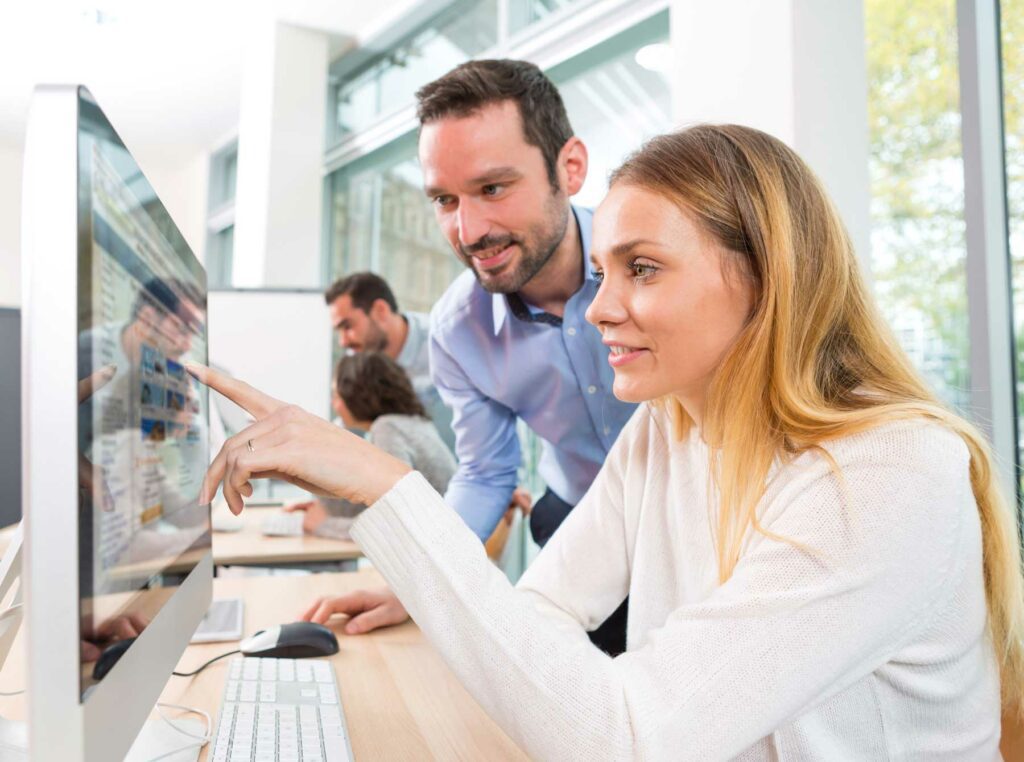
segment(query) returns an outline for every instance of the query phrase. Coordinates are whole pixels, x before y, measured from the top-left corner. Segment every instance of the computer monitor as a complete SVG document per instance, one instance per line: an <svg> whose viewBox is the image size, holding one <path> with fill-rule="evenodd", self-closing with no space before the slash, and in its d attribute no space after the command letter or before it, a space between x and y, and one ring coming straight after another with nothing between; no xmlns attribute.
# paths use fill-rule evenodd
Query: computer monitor
<svg viewBox="0 0 1024 762"><path fill-rule="evenodd" d="M207 362L206 282L203 270L128 150L85 87L38 87L33 97L26 137L23 196L23 486L30 758L39 762L123 759L211 600L212 566L209 506L196 501L208 459L208 394L183 371L184 361ZM96 679L96 658L118 640L130 644L103 679Z"/></svg>

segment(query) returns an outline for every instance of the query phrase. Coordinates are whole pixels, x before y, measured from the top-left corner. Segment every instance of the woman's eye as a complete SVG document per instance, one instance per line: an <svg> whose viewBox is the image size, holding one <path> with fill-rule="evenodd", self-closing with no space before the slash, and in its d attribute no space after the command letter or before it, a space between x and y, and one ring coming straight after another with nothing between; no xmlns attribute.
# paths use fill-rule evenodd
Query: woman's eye
<svg viewBox="0 0 1024 762"><path fill-rule="evenodd" d="M600 271L596 270L591 270L591 275L593 279L599 283L603 281L604 274Z"/></svg>
<svg viewBox="0 0 1024 762"><path fill-rule="evenodd" d="M655 274L658 270L658 268L652 265L644 263L634 262L629 265L635 280L644 280Z"/></svg>

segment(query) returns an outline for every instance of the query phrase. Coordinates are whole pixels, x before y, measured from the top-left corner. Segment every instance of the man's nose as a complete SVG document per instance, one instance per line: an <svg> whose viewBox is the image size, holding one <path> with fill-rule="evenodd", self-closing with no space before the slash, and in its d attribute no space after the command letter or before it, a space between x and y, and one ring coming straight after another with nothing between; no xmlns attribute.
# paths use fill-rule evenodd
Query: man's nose
<svg viewBox="0 0 1024 762"><path fill-rule="evenodd" d="M463 247L470 247L490 232L491 226L490 222L474 200L469 199L460 203L457 212L459 242Z"/></svg>

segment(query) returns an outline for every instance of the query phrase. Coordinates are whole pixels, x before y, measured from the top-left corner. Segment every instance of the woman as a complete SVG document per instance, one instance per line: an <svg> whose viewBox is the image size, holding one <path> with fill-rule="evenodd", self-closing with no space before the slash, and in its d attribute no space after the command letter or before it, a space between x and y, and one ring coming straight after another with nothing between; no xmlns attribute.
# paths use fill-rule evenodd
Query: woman
<svg viewBox="0 0 1024 762"><path fill-rule="evenodd" d="M367 440L421 473L436 491L443 494L456 468L454 457L441 438L414 390L407 373L393 360L382 352L364 352L345 356L339 361L335 369L333 406L346 427L366 431ZM306 532L348 540L351 520L366 507L343 500L314 500L285 507L287 511L304 510L303 528Z"/></svg>
<svg viewBox="0 0 1024 762"><path fill-rule="evenodd" d="M849 240L819 183L792 150L764 133L738 126L700 126L652 140L618 170L595 217L592 257L602 285L587 315L610 345L616 396L643 404L625 428L591 489L514 589L486 561L475 539L420 477L372 448L232 380L210 379L248 404L261 420L220 452L207 478L206 496L223 477L229 502L238 511L252 475L270 472L372 505L351 531L416 621L489 714L532 756L549 759L997 759L1001 705L1018 712L1022 696L1022 584L1015 521L998 492L987 447L972 427L940 406L914 372L869 301ZM630 593L627 653L613 659L591 646L585 633Z"/></svg>

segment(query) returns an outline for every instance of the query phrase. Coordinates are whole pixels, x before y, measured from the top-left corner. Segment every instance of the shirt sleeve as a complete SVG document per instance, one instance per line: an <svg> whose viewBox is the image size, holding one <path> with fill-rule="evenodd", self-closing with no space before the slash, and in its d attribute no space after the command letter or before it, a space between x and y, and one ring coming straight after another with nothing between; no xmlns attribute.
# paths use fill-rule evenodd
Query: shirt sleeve
<svg viewBox="0 0 1024 762"><path fill-rule="evenodd" d="M766 520L767 528L786 540L756 535L730 579L703 599L670 612L660 627L641 634L628 652L613 659L590 644L571 623L593 619L602 607L587 601L579 611L572 592L578 582L583 600L594 597L588 582L619 550L598 532L593 550L581 555L578 541L617 508L598 504L613 495L595 495L585 514L573 519L571 544L559 531L537 559L546 566L530 583L532 592L514 589L419 474L409 474L355 522L353 536L472 695L531 757L541 759L728 759L884 664L931 623L939 602L953 595L970 557L980 576L980 541L966 533L967 516L977 516L967 477L966 451L946 443L927 454L931 465L885 462L872 450L841 462L841 480L822 463L814 464L816 476L785 496L785 508ZM544 582L554 575L574 582L563 590ZM547 609L536 604L542 590ZM633 600L645 590L633 586Z"/></svg>
<svg viewBox="0 0 1024 762"><path fill-rule="evenodd" d="M373 444L389 454L401 460L409 466L414 467L414 454L407 438L398 425L388 420L378 419L371 427L366 438Z"/></svg>
<svg viewBox="0 0 1024 762"><path fill-rule="evenodd" d="M517 482L517 474L521 458L515 415L511 409L488 397L472 384L457 360L443 345L438 331L432 329L430 340L430 363L432 379L443 401L452 411L452 428L455 434L455 449L458 465L446 491L445 500L482 541L489 537L506 510Z"/></svg>

